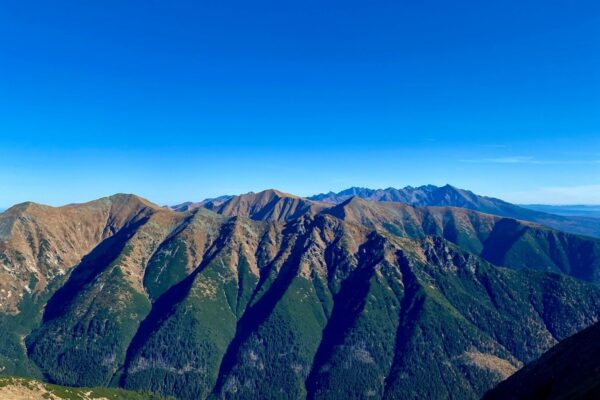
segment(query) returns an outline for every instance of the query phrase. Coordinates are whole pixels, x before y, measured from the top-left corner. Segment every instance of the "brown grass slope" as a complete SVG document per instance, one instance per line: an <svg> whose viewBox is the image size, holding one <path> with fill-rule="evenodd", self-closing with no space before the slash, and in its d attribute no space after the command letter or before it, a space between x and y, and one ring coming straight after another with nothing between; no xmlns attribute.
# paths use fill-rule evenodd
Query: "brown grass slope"
<svg viewBox="0 0 600 400"><path fill-rule="evenodd" d="M135 195L118 194L83 204L76 204L59 207L52 207L31 203L25 203L17 205L0 214L0 310L7 312L17 312L16 306L25 293L44 291L49 284L58 278L66 276L81 260L87 254L100 243L129 225L135 224L156 213L163 213L159 207Z"/></svg>

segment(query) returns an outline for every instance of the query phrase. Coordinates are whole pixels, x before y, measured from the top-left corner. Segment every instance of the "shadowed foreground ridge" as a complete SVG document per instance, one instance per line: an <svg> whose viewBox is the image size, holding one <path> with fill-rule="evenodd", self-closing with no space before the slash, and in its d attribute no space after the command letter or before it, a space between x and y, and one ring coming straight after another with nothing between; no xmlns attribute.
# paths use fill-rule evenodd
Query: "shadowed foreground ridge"
<svg viewBox="0 0 600 400"><path fill-rule="evenodd" d="M514 400L553 399L595 399L600 397L600 323L596 324L564 340L545 353L537 360L528 365L492 390L484 396L483 400L510 399Z"/></svg>
<svg viewBox="0 0 600 400"><path fill-rule="evenodd" d="M160 207L132 195L118 195L85 204L55 208L30 204L16 206L0 215L0 331L4 339L0 347L0 366L3 374L34 377L69 386L114 386L184 399L232 398L240 399L439 398L476 399L554 345L597 321L600 314L600 241L517 220L456 207L415 207L405 203L368 201L354 196L332 206L272 190L220 199L207 206L183 206L180 211Z"/></svg>

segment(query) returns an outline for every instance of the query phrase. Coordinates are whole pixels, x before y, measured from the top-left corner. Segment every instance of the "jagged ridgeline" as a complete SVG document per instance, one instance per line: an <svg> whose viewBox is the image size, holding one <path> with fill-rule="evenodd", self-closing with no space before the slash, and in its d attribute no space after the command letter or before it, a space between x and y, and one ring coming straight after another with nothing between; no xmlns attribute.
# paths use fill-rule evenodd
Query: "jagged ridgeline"
<svg viewBox="0 0 600 400"><path fill-rule="evenodd" d="M596 322L600 313L600 241L560 232L539 225L453 207L417 207L395 202L378 203L351 198L333 206L274 191L265 192L227 198L179 211L163 208L132 195L118 195L85 204L52 208L29 203L13 207L0 215L0 296L1 324L0 366L3 374L29 376L68 386L113 386L174 396L180 399L286 399L441 398L475 399L559 341Z"/></svg>

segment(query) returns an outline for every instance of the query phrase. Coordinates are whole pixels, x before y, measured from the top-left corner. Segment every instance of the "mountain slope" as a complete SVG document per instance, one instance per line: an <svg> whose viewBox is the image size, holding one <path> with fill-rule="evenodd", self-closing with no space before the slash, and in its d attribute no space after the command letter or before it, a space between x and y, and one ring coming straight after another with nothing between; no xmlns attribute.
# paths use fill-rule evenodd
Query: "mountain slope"
<svg viewBox="0 0 600 400"><path fill-rule="evenodd" d="M100 386L109 384L118 367L123 362L128 345L140 322L150 312L150 304L143 286L143 278L148 260L166 238L182 221L182 215L159 210L133 226L128 226L104 241L86 257L71 273L67 282L55 292L45 306L42 323L26 340L29 356L52 381L81 386Z"/></svg>
<svg viewBox="0 0 600 400"><path fill-rule="evenodd" d="M420 239L429 235L438 235L458 245L462 248L476 254L497 265L518 269L527 268L567 274L575 277L593 282L600 282L600 240L586 237L568 234L541 226L525 222L453 207L414 207L405 203L365 201L357 197L353 197L333 207L323 210L322 213L333 215L345 221L362 225L398 236Z"/></svg>
<svg viewBox="0 0 600 400"><path fill-rule="evenodd" d="M256 193L234 196L223 202L209 202L203 205L206 208L226 216L242 216L257 220L289 221L306 214L314 214L328 206L296 196L271 189Z"/></svg>
<svg viewBox="0 0 600 400"><path fill-rule="evenodd" d="M403 397L476 399L525 363L531 362L554 344L597 321L600 314L600 289L595 285L563 275L525 269L516 260L535 260L539 270L556 270L556 260L534 238L557 232L512 220L528 240L515 251L511 235L500 235L488 242L504 219L457 208L438 207L422 208L399 203L371 203L355 198L335 207L303 208L308 201L274 192L230 203L221 214L202 208L180 213L132 198L117 207L114 199L103 205L90 244L91 249L62 274L33 290L1 314L0 369L5 373L41 377L66 386L114 386L175 396L180 399L253 398L325 399L373 397L383 399ZM87 222L88 204L29 216L28 224L45 225L51 212L64 217L66 228L72 225L67 215L77 208ZM479 257L489 243L509 249L505 264L512 268L500 268ZM9 269L33 274L21 260L13 256ZM12 230L6 236L5 245L20 244L21 230ZM588 240L561 233L566 241ZM33 254L38 242L25 240ZM67 246L48 233L57 246Z"/></svg>
<svg viewBox="0 0 600 400"><path fill-rule="evenodd" d="M582 279L594 282L600 281L600 240L567 234L538 225L455 207L416 207L400 202L378 202L366 201L356 195L337 205L318 203L272 190L253 194L237 196L215 208L216 212L229 216L235 215L244 216L255 220L288 221L304 216L328 214L344 220L403 237L422 238L428 235L439 235L497 265L518 269L528 268L567 274Z"/></svg>
<svg viewBox="0 0 600 400"><path fill-rule="evenodd" d="M564 340L552 348L535 361L529 364L493 389L484 396L483 400L508 399L514 400L523 399L591 399L600 397L600 322Z"/></svg>
<svg viewBox="0 0 600 400"><path fill-rule="evenodd" d="M31 203L25 203L12 207L0 215L0 263L2 267L2 278L0 282L0 309L14 312L14 306L24 288L28 292L38 292L44 289L50 281L65 274L96 246L101 242L127 226L143 220L161 208L137 196L120 194L83 204L55 208Z"/></svg>
<svg viewBox="0 0 600 400"><path fill-rule="evenodd" d="M154 214L168 215L157 206L136 196L119 194L87 203L56 208L30 203L15 206L0 215L0 300L0 333L3 337L2 349L3 361L2 369L5 374L16 374L40 377L40 373L27 356L25 346L25 338L39 322L42 309L59 288L63 289L69 275L78 265L90 265L93 269L82 274L92 279L99 260L110 257L109 248L120 245L121 238L130 235Z"/></svg>
<svg viewBox="0 0 600 400"><path fill-rule="evenodd" d="M477 195L470 191L447 185L441 187L428 185L419 187L412 187L408 186L402 189L389 188L376 190L363 188L352 188L336 193L331 192L308 197L309 200L338 204L343 202L355 196L368 200L387 202L402 202L417 206L448 206L464 208L495 215L534 222L556 229L571 233L596 237L600 237L600 221L595 218L572 216L562 216L529 209L511 204L499 199Z"/></svg>

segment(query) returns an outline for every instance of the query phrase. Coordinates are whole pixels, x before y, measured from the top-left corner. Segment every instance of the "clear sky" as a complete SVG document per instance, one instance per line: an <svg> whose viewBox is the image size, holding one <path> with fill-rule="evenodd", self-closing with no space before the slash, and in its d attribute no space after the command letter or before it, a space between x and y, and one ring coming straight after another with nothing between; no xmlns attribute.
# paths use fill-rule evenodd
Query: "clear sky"
<svg viewBox="0 0 600 400"><path fill-rule="evenodd" d="M136 193L160 204L273 188L304 195L354 186L380 187L446 183L521 203L600 203L600 1L560 1L445 1L216 0L212 1L123 0L71 1L0 0L0 208L27 200L55 204L84 201L118 192Z"/></svg>

